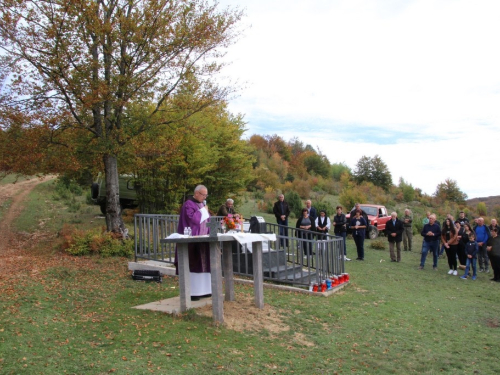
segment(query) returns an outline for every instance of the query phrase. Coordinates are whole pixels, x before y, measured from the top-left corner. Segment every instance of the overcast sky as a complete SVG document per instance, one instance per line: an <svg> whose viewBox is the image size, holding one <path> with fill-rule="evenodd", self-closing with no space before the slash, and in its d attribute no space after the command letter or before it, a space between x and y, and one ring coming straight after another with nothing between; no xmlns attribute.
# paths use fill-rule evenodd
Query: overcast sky
<svg viewBox="0 0 500 375"><path fill-rule="evenodd" d="M227 59L232 62L224 73L243 86L239 96L230 102L230 111L244 114L247 126L246 136L278 134L287 141L294 137L321 150L332 163L343 162L353 169L361 156L381 156L388 166L397 185L400 177L429 194L434 193L436 186L447 178L454 179L469 198L500 195L500 0L256 0L221 0L219 5L245 8L246 16L241 24L246 28L240 41L229 49Z"/></svg>

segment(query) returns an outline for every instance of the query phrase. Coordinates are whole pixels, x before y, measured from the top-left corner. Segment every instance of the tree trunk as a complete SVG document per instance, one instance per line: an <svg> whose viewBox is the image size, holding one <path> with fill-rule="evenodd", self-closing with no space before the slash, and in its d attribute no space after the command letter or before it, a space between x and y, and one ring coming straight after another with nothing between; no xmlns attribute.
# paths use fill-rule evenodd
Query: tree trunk
<svg viewBox="0 0 500 375"><path fill-rule="evenodd" d="M119 179L117 165L117 160L116 156L104 154L103 159L105 170L106 194L106 223L108 232L122 233L125 228L121 215L121 210L119 196Z"/></svg>

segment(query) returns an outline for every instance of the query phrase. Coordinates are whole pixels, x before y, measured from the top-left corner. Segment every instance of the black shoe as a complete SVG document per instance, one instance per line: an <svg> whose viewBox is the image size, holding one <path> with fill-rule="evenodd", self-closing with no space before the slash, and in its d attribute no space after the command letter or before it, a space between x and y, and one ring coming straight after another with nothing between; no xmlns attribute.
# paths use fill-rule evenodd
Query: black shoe
<svg viewBox="0 0 500 375"><path fill-rule="evenodd" d="M391 262L398 262L396 260L392 259L391 258Z"/></svg>
<svg viewBox="0 0 500 375"><path fill-rule="evenodd" d="M496 278L492 278L489 280L493 281L497 281L497 279Z"/></svg>
<svg viewBox="0 0 500 375"><path fill-rule="evenodd" d="M191 296L191 301L198 301L202 298L200 296Z"/></svg>
<svg viewBox="0 0 500 375"><path fill-rule="evenodd" d="M212 296L212 294L208 294L200 296L200 298L211 298Z"/></svg>

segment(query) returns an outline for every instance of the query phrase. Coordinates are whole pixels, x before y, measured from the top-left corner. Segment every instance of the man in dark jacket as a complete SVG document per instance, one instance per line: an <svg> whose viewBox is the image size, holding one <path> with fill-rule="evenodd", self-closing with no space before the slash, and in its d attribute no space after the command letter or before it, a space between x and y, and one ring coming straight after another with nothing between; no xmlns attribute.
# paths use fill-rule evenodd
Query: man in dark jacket
<svg viewBox="0 0 500 375"><path fill-rule="evenodd" d="M491 232L491 236L488 241L487 248L489 255L489 259L491 263L493 271L494 277L490 280L500 282L500 238L498 235L497 228L494 228Z"/></svg>
<svg viewBox="0 0 500 375"><path fill-rule="evenodd" d="M316 208L312 206L312 204L311 200L307 200L306 203L306 208L308 211L309 216L310 216L313 221L318 217L318 214Z"/></svg>
<svg viewBox="0 0 500 375"><path fill-rule="evenodd" d="M234 204L234 200L229 198L228 197L225 204L221 205L218 211L216 216L223 216L225 217L229 215L227 214L235 214L235 211L233 206Z"/></svg>
<svg viewBox="0 0 500 375"><path fill-rule="evenodd" d="M280 246L284 248L285 242L287 247L289 246L288 235L288 218L290 214L290 209L288 203L284 199L284 194L279 194L278 201L274 204L273 208L273 212L279 225Z"/></svg>
<svg viewBox="0 0 500 375"><path fill-rule="evenodd" d="M389 244L391 262L400 262L401 258L401 245L404 228L403 222L397 218L397 213L392 211L391 215L391 219L386 224L386 229L385 229ZM397 250L397 258L394 251L394 247L395 243Z"/></svg>
<svg viewBox="0 0 500 375"><path fill-rule="evenodd" d="M428 252L431 251L433 255L433 269L437 271L437 265L439 253L439 246L441 235L441 229L440 225L436 221L436 215L432 213L429 217L429 223L424 225L421 234L423 236L422 251L421 260L420 264L419 269L423 270Z"/></svg>

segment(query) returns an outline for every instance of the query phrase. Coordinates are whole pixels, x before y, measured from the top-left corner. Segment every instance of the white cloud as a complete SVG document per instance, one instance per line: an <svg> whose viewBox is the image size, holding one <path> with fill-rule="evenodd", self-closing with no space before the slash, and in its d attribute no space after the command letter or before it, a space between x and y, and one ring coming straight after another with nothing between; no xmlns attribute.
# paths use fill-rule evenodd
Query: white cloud
<svg viewBox="0 0 500 375"><path fill-rule="evenodd" d="M492 172L492 162L496 163L500 124L500 51L498 47L500 2L493 0L450 0L380 1L358 0L330 1L323 0L255 1L248 3L227 0L220 3L248 7L245 22L251 24L244 38L229 50L228 57L233 63L225 73L249 85L230 106L230 110L246 114L249 132L263 134L260 127L265 125L267 134L278 133L286 139L299 135L306 142L318 147L334 162L345 160L352 168L361 156L379 154L388 165L396 183L399 176L432 194L437 184L448 177L457 180L459 186L471 197L499 194L500 177ZM286 135L268 126L272 121L291 126ZM311 126L331 127L331 131L302 133ZM368 142L363 136L370 126L375 136ZM413 140L402 134L402 130L421 135ZM351 130L351 138L335 130L339 128ZM391 144L377 138L378 133L382 137L395 137ZM473 179L474 171L481 177ZM360 137L365 143L355 143Z"/></svg>

